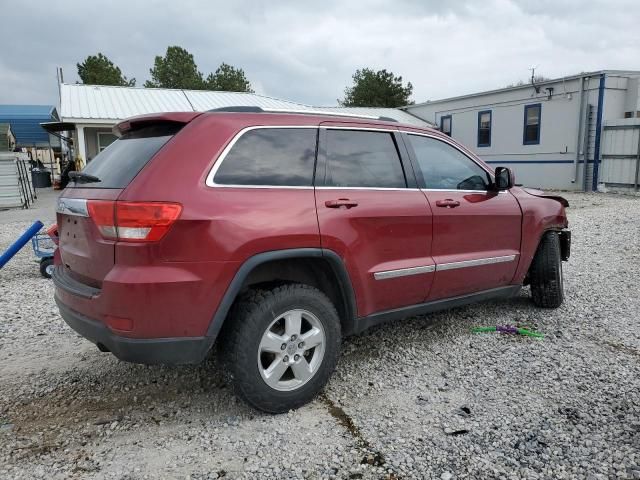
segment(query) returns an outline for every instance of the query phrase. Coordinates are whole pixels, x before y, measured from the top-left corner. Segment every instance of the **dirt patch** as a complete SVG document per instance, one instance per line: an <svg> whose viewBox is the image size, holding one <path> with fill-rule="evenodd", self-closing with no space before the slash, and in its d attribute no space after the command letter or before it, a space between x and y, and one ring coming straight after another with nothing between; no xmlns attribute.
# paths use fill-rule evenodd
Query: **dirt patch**
<svg viewBox="0 0 640 480"><path fill-rule="evenodd" d="M604 343L614 350L620 352L640 358L640 350L629 346L607 340L603 340L603 344Z"/></svg>
<svg viewBox="0 0 640 480"><path fill-rule="evenodd" d="M352 418L339 406L334 403L327 395L323 393L320 398L327 407L329 413L350 435L354 440L361 451L363 455L360 463L364 465L369 465L375 467L385 467L387 474L384 478L391 479L396 479L400 478L397 473L391 471L382 453L378 451L367 441L359 428L354 422Z"/></svg>

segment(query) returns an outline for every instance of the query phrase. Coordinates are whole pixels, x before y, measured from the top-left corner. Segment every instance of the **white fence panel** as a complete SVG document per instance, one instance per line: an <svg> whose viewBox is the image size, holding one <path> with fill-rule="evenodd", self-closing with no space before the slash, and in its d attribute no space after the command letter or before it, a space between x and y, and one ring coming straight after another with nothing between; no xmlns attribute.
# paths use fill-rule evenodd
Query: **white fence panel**
<svg viewBox="0 0 640 480"><path fill-rule="evenodd" d="M602 141L602 163L599 181L608 184L615 184L633 186L637 183L636 177L640 160L640 119L625 119L623 120L614 120L605 122Z"/></svg>
<svg viewBox="0 0 640 480"><path fill-rule="evenodd" d="M30 185L26 184L31 180L28 174L29 168L29 164L25 159L26 155L20 153L6 152L0 153L0 209L20 207L27 207L32 199Z"/></svg>

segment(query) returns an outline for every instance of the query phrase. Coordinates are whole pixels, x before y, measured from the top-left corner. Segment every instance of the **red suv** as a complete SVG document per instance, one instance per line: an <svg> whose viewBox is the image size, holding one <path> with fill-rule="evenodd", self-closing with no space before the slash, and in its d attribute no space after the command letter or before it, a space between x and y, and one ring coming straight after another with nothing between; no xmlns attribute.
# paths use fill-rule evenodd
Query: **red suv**
<svg viewBox="0 0 640 480"><path fill-rule="evenodd" d="M202 362L216 342L238 393L254 407L270 412L282 412L306 403L324 386L335 367L342 338L380 323L489 299L512 297L528 283L536 306L557 308L563 301L562 261L569 258L570 240L563 198L517 187L508 168L491 169L468 150L437 130L399 124L386 119L339 116L322 113L275 113L252 108L234 108L203 113L170 113L132 118L115 126L120 137L73 177L57 203L59 245L54 272L55 298L63 318L74 330L124 361L179 364Z"/></svg>

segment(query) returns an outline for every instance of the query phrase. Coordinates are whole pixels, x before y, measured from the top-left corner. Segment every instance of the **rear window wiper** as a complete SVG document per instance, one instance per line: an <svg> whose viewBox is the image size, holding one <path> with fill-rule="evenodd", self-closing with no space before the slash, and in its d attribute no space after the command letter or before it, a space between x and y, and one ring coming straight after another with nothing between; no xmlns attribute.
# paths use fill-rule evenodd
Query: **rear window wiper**
<svg viewBox="0 0 640 480"><path fill-rule="evenodd" d="M81 172L77 172L69 172L69 178L73 180L74 182L79 183L89 183L102 182L98 177L85 173Z"/></svg>

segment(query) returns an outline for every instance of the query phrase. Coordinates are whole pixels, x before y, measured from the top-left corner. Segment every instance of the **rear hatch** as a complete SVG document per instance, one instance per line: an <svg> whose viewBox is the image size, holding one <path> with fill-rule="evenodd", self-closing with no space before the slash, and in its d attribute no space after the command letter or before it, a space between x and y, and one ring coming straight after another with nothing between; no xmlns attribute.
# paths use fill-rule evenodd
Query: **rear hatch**
<svg viewBox="0 0 640 480"><path fill-rule="evenodd" d="M100 289L103 280L115 263L115 245L118 240L118 234L114 219L117 199L123 191L154 156L187 122L162 120L154 122L152 118L145 118L143 122L128 121L121 124L121 130L127 130L115 141L91 160L81 172L72 172L73 177L59 199L57 207L57 221L59 233L59 250L64 273L75 280ZM133 236L143 229L130 228Z"/></svg>

